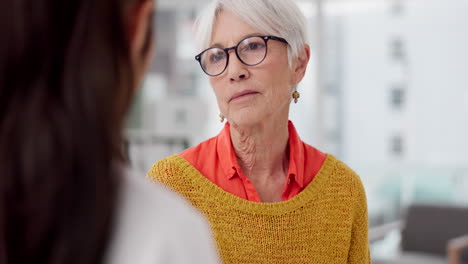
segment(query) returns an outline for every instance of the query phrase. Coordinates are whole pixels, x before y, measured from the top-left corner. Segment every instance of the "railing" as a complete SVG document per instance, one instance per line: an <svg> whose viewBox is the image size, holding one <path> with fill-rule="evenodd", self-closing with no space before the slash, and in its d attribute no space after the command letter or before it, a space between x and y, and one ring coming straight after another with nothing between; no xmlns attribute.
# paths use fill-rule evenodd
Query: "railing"
<svg viewBox="0 0 468 264"><path fill-rule="evenodd" d="M416 203L426 203L456 205L468 205L468 167L460 165L440 167L426 165L400 164L397 166L385 164L375 165L357 165L349 164L360 176L363 182L367 195L370 226L373 227L400 220L403 212L408 205Z"/></svg>
<svg viewBox="0 0 468 264"><path fill-rule="evenodd" d="M128 130L126 133L126 143L124 147L124 150L130 162L131 167L138 172L145 174L155 162L170 155L179 153L189 147L189 140L186 138L178 136L163 136L157 135L150 131L132 130Z"/></svg>

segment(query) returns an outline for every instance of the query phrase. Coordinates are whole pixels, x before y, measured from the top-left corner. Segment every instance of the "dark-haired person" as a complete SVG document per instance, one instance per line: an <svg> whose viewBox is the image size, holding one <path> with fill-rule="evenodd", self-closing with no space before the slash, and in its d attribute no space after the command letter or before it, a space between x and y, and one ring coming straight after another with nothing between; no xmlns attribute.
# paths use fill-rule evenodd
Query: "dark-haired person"
<svg viewBox="0 0 468 264"><path fill-rule="evenodd" d="M160 187L146 183L143 176L133 178L126 170L125 161L121 154L123 123L134 91L142 79L153 52L152 18L155 3L151 0L1 0L0 5L0 263L70 264L93 263L217 263L217 258L207 225L199 214L177 197Z"/></svg>

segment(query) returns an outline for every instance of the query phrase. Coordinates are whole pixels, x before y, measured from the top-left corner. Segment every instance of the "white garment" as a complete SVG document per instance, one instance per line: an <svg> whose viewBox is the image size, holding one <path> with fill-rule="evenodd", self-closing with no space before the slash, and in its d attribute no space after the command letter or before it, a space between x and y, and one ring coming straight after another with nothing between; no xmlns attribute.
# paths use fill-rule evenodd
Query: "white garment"
<svg viewBox="0 0 468 264"><path fill-rule="evenodd" d="M184 200L174 193L148 180L129 175L125 177L122 185L118 210L116 214L115 225L109 246L105 263L110 264L185 264L189 263L216 264L220 263L209 226L200 213L193 208Z"/></svg>

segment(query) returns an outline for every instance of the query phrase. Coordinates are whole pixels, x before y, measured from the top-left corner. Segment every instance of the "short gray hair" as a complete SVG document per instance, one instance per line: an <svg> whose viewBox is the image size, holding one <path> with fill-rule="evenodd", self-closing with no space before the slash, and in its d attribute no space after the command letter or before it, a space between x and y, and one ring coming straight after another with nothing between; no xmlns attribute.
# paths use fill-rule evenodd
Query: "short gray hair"
<svg viewBox="0 0 468 264"><path fill-rule="evenodd" d="M305 17L293 0L213 0L203 11L197 19L195 25L195 33L199 51L206 49L210 45L213 27L216 21L217 15L223 10L227 10L237 15L248 24L266 34L272 35L286 39L289 43L288 52L289 65L291 66L292 59L300 54L304 45L308 43Z"/></svg>

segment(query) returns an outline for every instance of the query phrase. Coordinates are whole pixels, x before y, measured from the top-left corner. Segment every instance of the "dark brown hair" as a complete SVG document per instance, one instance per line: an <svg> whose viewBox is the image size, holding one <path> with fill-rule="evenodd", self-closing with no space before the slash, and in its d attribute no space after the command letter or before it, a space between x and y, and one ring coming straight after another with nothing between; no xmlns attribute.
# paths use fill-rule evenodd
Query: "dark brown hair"
<svg viewBox="0 0 468 264"><path fill-rule="evenodd" d="M112 225L114 202L118 193L119 173L116 164L122 164L121 147L121 133L124 117L132 96L133 75L130 62L129 41L125 19L130 2L143 0L0 0L0 263L101 263L103 258Z"/></svg>

